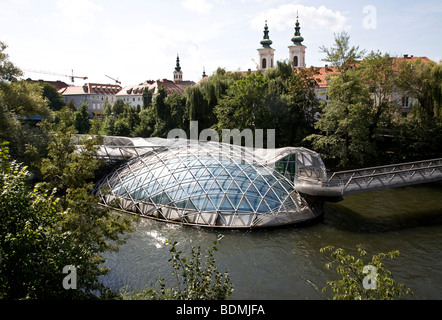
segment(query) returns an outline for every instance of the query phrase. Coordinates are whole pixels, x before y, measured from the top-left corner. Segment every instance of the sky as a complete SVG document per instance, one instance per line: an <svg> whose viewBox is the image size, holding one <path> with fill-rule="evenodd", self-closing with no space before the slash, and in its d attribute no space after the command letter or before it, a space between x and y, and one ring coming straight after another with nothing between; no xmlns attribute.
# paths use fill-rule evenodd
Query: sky
<svg viewBox="0 0 442 320"><path fill-rule="evenodd" d="M276 60L287 60L298 13L306 52L306 65L319 67L325 65L324 56L320 51L321 46L331 47L334 42L334 35L343 31L349 32L351 44L369 51L378 51L396 56L404 55L425 56L437 62L442 58L442 0L403 1L391 0L344 1L262 0L80 0L0 0L0 40L8 45L6 52L12 62L24 71L24 78L64 81L71 85L71 79L64 76L73 74L89 80L75 79L75 85L82 85L86 82L115 84L111 78L121 81L123 86L139 84L147 80L172 79L178 53L185 80L200 81L204 68L208 75L213 74L219 66L229 71L255 69L265 23L267 19Z"/></svg>

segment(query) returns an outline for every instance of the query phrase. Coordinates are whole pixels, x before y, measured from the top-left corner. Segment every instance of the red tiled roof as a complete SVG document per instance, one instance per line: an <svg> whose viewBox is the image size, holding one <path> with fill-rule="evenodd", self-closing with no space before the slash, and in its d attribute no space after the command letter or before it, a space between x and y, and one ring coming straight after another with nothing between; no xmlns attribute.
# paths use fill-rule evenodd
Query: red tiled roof
<svg viewBox="0 0 442 320"><path fill-rule="evenodd" d="M109 94L114 95L121 91L122 87L118 85L88 83L83 86L69 86L65 88L59 90L59 93L66 95L72 95L93 94Z"/></svg>
<svg viewBox="0 0 442 320"><path fill-rule="evenodd" d="M313 77L316 83L316 86L322 88L328 87L328 81L332 76L340 73L337 68L330 67L328 66L323 66L325 67L315 68L317 69L319 73Z"/></svg>
<svg viewBox="0 0 442 320"><path fill-rule="evenodd" d="M33 80L29 78L25 81L37 82L42 83L47 83L53 85L56 89L58 91L69 86L69 85L64 82L57 80L59 81L55 81L37 80Z"/></svg>

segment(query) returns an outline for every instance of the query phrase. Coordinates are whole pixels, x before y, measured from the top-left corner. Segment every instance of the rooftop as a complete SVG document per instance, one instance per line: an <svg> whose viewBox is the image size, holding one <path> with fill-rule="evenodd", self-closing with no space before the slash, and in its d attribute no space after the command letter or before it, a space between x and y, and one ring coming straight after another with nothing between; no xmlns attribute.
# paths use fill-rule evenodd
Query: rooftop
<svg viewBox="0 0 442 320"><path fill-rule="evenodd" d="M95 94L109 94L114 95L121 91L122 87L118 85L89 83L84 84L86 85L80 86L69 86L65 88L60 89L58 92L64 95L74 95Z"/></svg>

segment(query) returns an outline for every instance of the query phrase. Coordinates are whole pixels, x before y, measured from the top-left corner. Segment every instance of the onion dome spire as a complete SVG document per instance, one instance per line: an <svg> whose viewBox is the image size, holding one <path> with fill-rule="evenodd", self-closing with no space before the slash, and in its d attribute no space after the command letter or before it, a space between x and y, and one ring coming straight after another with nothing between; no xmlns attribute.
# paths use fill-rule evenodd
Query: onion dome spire
<svg viewBox="0 0 442 320"><path fill-rule="evenodd" d="M267 19L265 22L264 32L264 36L262 41L260 42L263 47L266 48L272 48L269 46L271 46L273 42L270 40L269 35L269 29L267 23Z"/></svg>
<svg viewBox="0 0 442 320"><path fill-rule="evenodd" d="M295 34L293 38L290 40L297 46L301 46L304 39L301 35L300 30L299 16L298 14L297 18L295 30Z"/></svg>
<svg viewBox="0 0 442 320"><path fill-rule="evenodd" d="M175 70L178 72L182 71L181 70L180 63L179 55L177 54L176 66Z"/></svg>

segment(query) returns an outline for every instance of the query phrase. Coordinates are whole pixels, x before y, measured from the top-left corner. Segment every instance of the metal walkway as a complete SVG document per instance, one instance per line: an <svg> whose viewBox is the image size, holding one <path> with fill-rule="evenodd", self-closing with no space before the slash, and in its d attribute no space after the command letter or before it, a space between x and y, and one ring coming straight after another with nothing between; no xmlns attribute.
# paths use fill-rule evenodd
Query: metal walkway
<svg viewBox="0 0 442 320"><path fill-rule="evenodd" d="M442 180L442 159L437 159L399 164L369 168L338 172L334 173L325 181L318 181L301 175L295 178L296 189L302 193L313 196L330 197L341 197L347 195L385 189L438 181Z"/></svg>

